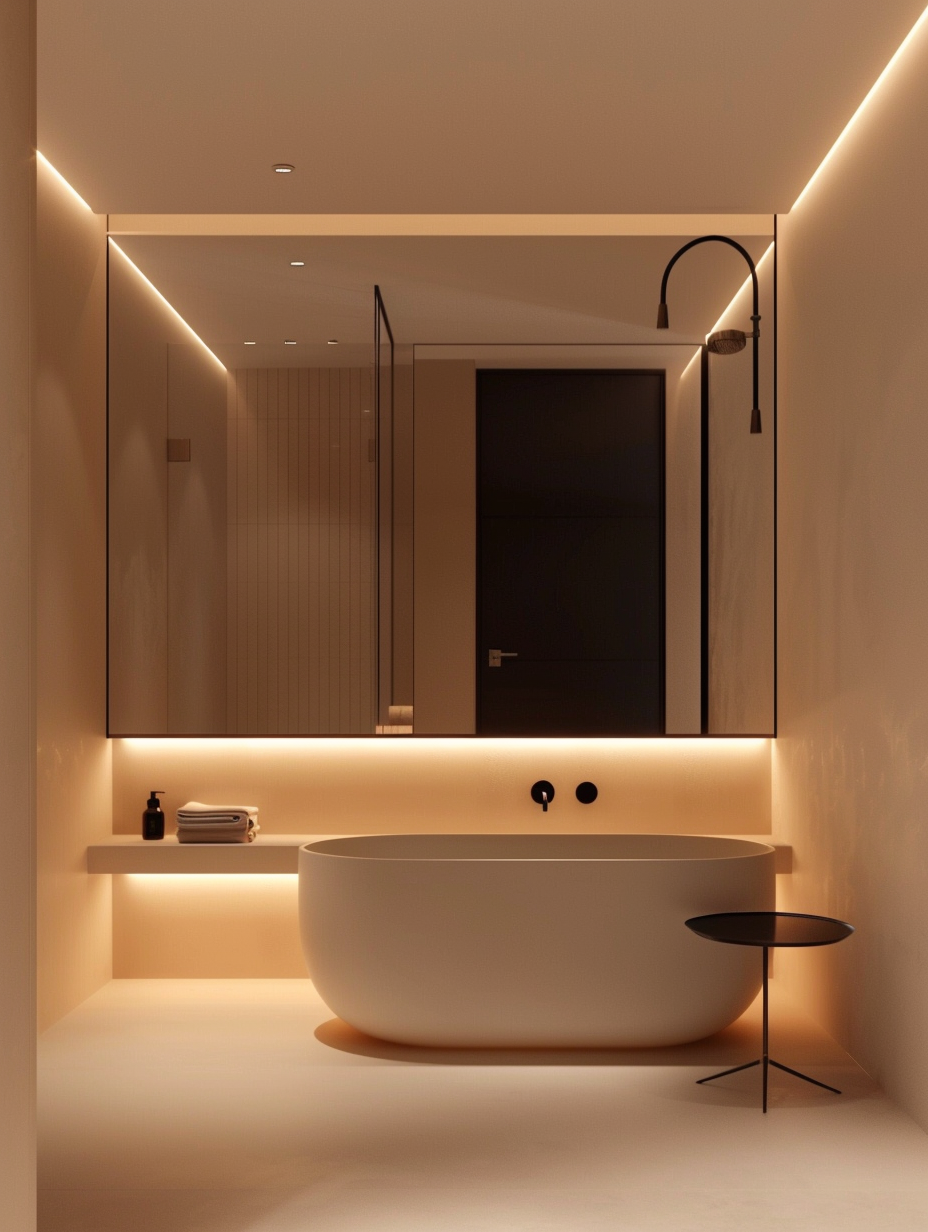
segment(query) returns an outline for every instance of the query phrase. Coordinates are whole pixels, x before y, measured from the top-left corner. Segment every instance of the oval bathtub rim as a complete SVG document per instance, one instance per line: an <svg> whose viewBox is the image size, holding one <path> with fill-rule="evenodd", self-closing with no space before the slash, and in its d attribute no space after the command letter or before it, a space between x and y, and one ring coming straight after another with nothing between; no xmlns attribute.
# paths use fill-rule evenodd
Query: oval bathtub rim
<svg viewBox="0 0 928 1232"><path fill-rule="evenodd" d="M316 839L299 847L299 854L345 860L392 863L529 864L583 863L594 864L656 864L677 863L686 864L720 862L768 856L776 857L776 848L762 841L735 836L666 832L487 832L374 832L366 834L332 836L324 839ZM684 856L558 856L545 858L536 856L505 856L378 854L325 850L330 844L343 843L371 838L411 839L434 838L482 838L572 838L577 839L622 837L659 839L663 838L710 839L735 844L747 850L734 850L727 854Z"/></svg>

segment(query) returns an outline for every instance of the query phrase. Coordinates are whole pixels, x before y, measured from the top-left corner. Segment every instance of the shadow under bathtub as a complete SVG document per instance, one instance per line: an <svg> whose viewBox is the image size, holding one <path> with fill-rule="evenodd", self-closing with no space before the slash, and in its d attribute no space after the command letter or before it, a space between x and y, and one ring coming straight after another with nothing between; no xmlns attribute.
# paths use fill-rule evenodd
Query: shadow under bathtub
<svg viewBox="0 0 928 1232"><path fill-rule="evenodd" d="M323 1045L345 1053L390 1062L431 1065L494 1066L715 1066L720 1069L751 1060L759 1054L761 1023L760 996L737 1021L723 1030L702 1040L675 1046L638 1048L458 1048L412 1046L371 1037L335 1017L323 1023L315 1030L315 1037ZM771 1014L771 1032L778 1054L789 1055L791 1064L853 1065L846 1053L804 1015L790 1010Z"/></svg>

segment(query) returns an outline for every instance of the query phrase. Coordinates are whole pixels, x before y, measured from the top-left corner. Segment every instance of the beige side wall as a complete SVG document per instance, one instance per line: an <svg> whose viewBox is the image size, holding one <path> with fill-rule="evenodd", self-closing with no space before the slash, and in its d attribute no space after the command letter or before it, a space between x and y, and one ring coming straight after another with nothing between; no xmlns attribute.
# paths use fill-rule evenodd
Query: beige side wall
<svg viewBox="0 0 928 1232"><path fill-rule="evenodd" d="M106 525L106 249L105 220L84 208L52 172L40 164L38 173L36 293L37 357L33 443L33 545L35 580L38 898L38 1022L42 1030L92 993L111 976L111 933L110 878L86 875L85 847L110 833L112 814L110 743L106 740Z"/></svg>
<svg viewBox="0 0 928 1232"><path fill-rule="evenodd" d="M928 422L925 393L928 383L928 164L925 158L925 118L928 113L928 29L923 27L801 204L780 224L780 734L773 757L776 833L796 847L790 907L846 917L859 931L848 943L777 962L827 1027L903 1106L928 1129L928 824L928 571L926 561Z"/></svg>
<svg viewBox="0 0 928 1232"><path fill-rule="evenodd" d="M195 342L167 346L167 436L190 441L190 460L167 464L167 548L168 558L167 619L167 730L179 733L220 733L226 730L227 669L226 422L226 380L222 372Z"/></svg>
<svg viewBox="0 0 928 1232"><path fill-rule="evenodd" d="M168 730L168 620L169 564L167 439L170 433L168 407L169 347L193 347L183 368L175 364L173 394L184 377L194 380L196 391L212 383L220 403L226 395L224 370L194 339L174 313L117 248L111 247L109 269L110 318L109 322L110 596L110 729L122 732L164 732ZM190 419L179 415L179 426Z"/></svg>
<svg viewBox="0 0 928 1232"><path fill-rule="evenodd" d="M0 7L0 75L4 101L0 113L0 350L0 559L3 581L0 592L0 777L3 787L3 845L0 863L0 1164L0 1226L7 1232L31 1232L35 1227L35 1076L34 799L35 737L33 699L32 588L30 557L30 418L33 372L33 289L35 169L35 9L30 0L6 0Z"/></svg>
<svg viewBox="0 0 928 1232"><path fill-rule="evenodd" d="M416 734L474 733L476 726L475 670L476 654L476 378L474 361L419 361L415 365L414 390L415 424L415 610L414 718Z"/></svg>
<svg viewBox="0 0 928 1232"><path fill-rule="evenodd" d="M773 254L758 264L759 310L762 318L759 352L759 394L763 431L758 435L750 433L753 358L750 340L742 352L729 356L710 355L709 619L709 732L730 735L773 732L774 495L773 346ZM753 299L749 284L743 287L722 318L720 327L750 331Z"/></svg>

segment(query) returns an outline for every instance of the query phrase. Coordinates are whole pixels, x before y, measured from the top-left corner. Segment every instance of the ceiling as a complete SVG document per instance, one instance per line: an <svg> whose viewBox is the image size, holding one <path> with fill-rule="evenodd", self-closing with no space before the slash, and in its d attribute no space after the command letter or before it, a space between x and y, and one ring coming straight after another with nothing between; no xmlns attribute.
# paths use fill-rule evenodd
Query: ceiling
<svg viewBox="0 0 928 1232"><path fill-rule="evenodd" d="M708 243L691 251L675 268L668 288L672 332L655 330L662 269L686 237L201 237L119 236L119 245L227 366L309 366L369 362L373 328L373 286L380 284L397 343L650 343L702 339L748 274L743 258L726 246ZM740 237L757 262L770 243L769 236ZM292 259L306 264L291 268Z"/></svg>
<svg viewBox="0 0 928 1232"><path fill-rule="evenodd" d="M38 146L97 212L202 213L785 213L920 13L925 0L752 0L454 0L340 0L330 5L291 0L160 0L157 5L111 0L38 0ZM274 175L271 165L283 161L296 164L294 175Z"/></svg>

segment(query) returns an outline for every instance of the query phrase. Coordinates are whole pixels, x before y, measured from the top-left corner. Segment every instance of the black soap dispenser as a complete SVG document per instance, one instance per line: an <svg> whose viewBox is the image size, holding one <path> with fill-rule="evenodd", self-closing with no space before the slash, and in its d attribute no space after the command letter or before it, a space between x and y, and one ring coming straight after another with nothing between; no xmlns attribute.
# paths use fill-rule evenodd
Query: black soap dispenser
<svg viewBox="0 0 928 1232"><path fill-rule="evenodd" d="M150 794L147 805L142 817L143 822L142 837L146 840L160 840L164 838L165 826L164 814L160 806L158 796L166 793L153 790Z"/></svg>

